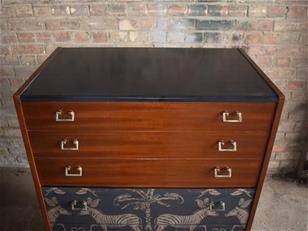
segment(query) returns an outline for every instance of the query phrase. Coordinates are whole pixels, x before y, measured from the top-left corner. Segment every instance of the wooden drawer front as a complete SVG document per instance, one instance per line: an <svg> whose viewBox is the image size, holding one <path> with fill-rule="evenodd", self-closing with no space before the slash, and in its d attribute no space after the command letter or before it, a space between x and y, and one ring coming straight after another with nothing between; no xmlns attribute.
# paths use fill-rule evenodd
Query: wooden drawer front
<svg viewBox="0 0 308 231"><path fill-rule="evenodd" d="M267 134L263 132L259 133L254 133L242 132L238 135L228 132L223 134L204 132L109 132L93 134L80 133L65 133L29 132L33 151L36 156L49 156L54 153L53 157L90 157L115 158L119 159L124 158L213 158L245 158L262 159L265 150L267 138ZM75 142L78 141L78 150L61 150L61 142L64 149L77 147ZM223 140L225 144L221 146L222 150L219 150L219 142ZM226 149L232 149L229 151L223 151ZM236 143L231 143L231 139Z"/></svg>
<svg viewBox="0 0 308 231"><path fill-rule="evenodd" d="M180 227L184 230L188 230L193 226L197 230L222 230L226 231L237 230L245 230L246 223L250 210L251 204L255 191L253 188L225 188L227 189L213 188L184 189L174 188L176 189L147 188L95 188L61 187L43 187L43 192L50 222L53 230L93 230L101 231L106 230L129 231L134 230L138 231L145 230L174 230ZM143 206L149 203L150 205L147 209Z"/></svg>
<svg viewBox="0 0 308 231"><path fill-rule="evenodd" d="M123 160L101 159L77 159L73 158L69 159L53 158L35 158L40 179L42 185L99 185L112 186L161 187L211 187L215 186L220 187L254 187L257 181L258 173L261 162L255 160L251 161L217 160L180 160L176 159L165 160L127 159ZM214 177L214 167L223 168L228 167L232 169L232 177L228 178L222 177ZM76 168L81 165L82 170L82 176L65 176L65 167L71 166L70 174L80 174L81 171ZM221 170L220 174L227 176L229 172Z"/></svg>
<svg viewBox="0 0 308 231"><path fill-rule="evenodd" d="M268 131L270 127L275 107L275 103L240 103L194 102L98 102L23 102L23 108L28 130L37 130L44 129L48 130L63 129L118 130L180 130L219 130L223 131L228 130L257 130ZM242 113L242 123L224 123L222 114L225 110L231 112L238 111ZM62 109L65 117L70 119L71 115L66 115L70 110L74 112L74 122L56 122L56 112Z"/></svg>

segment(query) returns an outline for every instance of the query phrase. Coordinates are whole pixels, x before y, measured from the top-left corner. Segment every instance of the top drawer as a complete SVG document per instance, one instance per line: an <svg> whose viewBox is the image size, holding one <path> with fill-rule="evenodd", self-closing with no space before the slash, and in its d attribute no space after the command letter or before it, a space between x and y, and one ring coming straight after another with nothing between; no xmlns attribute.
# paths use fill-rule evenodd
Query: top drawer
<svg viewBox="0 0 308 231"><path fill-rule="evenodd" d="M202 130L258 130L267 131L270 127L275 108L275 103L269 102L255 102L251 103L241 102L83 102L37 102L23 102L23 110L28 130L79 130L133 130L138 131L155 130L160 131Z"/></svg>

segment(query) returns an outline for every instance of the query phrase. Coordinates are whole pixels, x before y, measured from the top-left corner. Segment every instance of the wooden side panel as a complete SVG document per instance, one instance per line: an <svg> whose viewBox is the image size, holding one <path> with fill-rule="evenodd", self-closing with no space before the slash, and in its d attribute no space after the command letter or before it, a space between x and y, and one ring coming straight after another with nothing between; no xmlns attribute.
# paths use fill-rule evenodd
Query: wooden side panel
<svg viewBox="0 0 308 231"><path fill-rule="evenodd" d="M250 63L262 77L271 87L276 93L278 95L279 99L275 107L274 116L274 117L271 121L271 128L269 138L267 144L266 152L261 166L258 180L257 185L256 193L255 196L247 224L246 230L248 231L251 230L252 225L255 214L258 204L261 192L263 187L264 181L268 167L269 162L270 160L271 154L275 139L282 112L285 97L281 91L278 88L266 75L253 61L244 51L240 50L242 54Z"/></svg>
<svg viewBox="0 0 308 231"><path fill-rule="evenodd" d="M45 204L43 195L41 190L41 186L38 175L34 160L31 146L29 138L27 131L27 126L24 115L23 107L22 103L20 99L20 96L26 87L35 79L37 75L53 58L60 50L60 48L57 48L41 65L30 77L18 90L14 95L14 97L13 97L19 123L23 139L24 145L26 150L27 156L29 163L32 176L34 182L35 188L37 194L40 207L42 212L42 216L45 224L46 226L46 230L50 230L50 226L47 215L47 210Z"/></svg>
<svg viewBox="0 0 308 231"><path fill-rule="evenodd" d="M232 102L225 103L223 102L24 102L24 108L27 125L29 130L65 130L69 129L76 130L117 130L129 130L142 131L153 130L157 131L161 130L165 131L202 130L229 131L237 130L239 131L248 130L269 131L272 117L275 108L275 104L271 102L254 103ZM225 110L231 112L238 111L242 113L243 123L223 123L222 118L222 114ZM68 111L74 111L75 115L75 122L55 122L56 112L62 109L65 115Z"/></svg>
<svg viewBox="0 0 308 231"><path fill-rule="evenodd" d="M114 187L180 187L188 188L201 187L255 187L261 162L254 160L250 161L228 160L181 160L175 159L165 160L155 159L157 160L135 159L116 160L110 159L103 160L101 159L79 159L49 158L36 158L36 162L40 179L42 185L74 185ZM224 168L229 166L232 170L232 177L228 178L214 178L214 167ZM71 177L65 176L65 166L72 166L72 173L79 173L76 168L81 165L83 176L73 176ZM227 174L225 171L221 174Z"/></svg>
<svg viewBox="0 0 308 231"><path fill-rule="evenodd" d="M43 220L46 227L46 230L51 230L47 215L47 209L45 205L44 198L41 190L41 186L33 156L29 137L27 131L26 124L24 118L21 101L18 95L14 95L14 101L17 114L21 131L25 148L26 150L28 160L35 188L38 200L42 214Z"/></svg>

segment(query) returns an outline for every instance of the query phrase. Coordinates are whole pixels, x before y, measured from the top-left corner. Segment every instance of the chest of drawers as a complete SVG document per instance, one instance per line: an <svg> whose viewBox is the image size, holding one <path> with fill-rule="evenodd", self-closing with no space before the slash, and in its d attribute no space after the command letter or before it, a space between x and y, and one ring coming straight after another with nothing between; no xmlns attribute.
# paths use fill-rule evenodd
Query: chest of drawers
<svg viewBox="0 0 308 231"><path fill-rule="evenodd" d="M284 100L283 95L241 49L105 48L57 48L14 95L14 99L31 170L47 230L76 230L157 231L194 230L221 231L250 230L265 176Z"/></svg>

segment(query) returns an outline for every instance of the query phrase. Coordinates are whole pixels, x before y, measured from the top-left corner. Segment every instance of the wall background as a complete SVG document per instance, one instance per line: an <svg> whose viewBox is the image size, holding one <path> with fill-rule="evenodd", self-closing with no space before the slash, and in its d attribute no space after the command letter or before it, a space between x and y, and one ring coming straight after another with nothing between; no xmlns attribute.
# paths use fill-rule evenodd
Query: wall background
<svg viewBox="0 0 308 231"><path fill-rule="evenodd" d="M1 38L0 53L0 166L28 166L12 100L12 95L17 89L57 46L99 46L194 47L243 47L253 59L263 70L280 88L286 96L286 101L270 164L270 174L279 174L292 171L297 164L299 156L307 152L307 140L308 120L307 105L308 38L307 34L308 24L307 14L308 0L222 0L184 1L122 0L118 1L72 0L1 0L0 17Z"/></svg>

